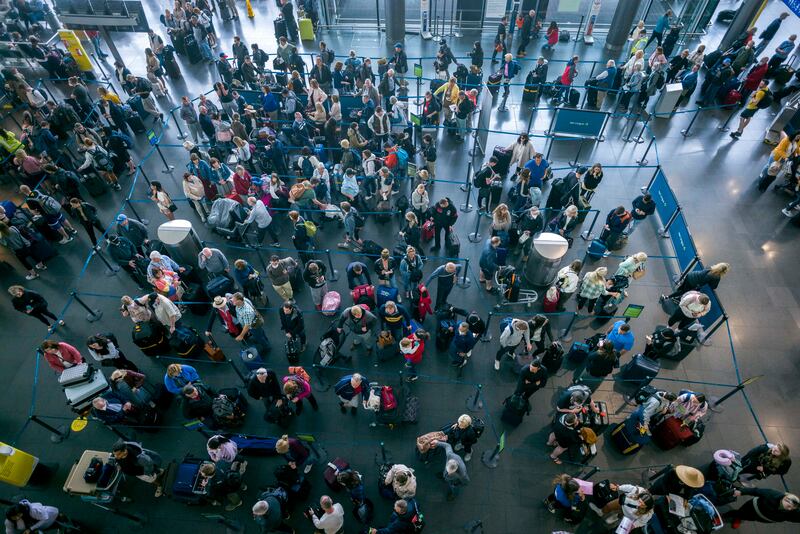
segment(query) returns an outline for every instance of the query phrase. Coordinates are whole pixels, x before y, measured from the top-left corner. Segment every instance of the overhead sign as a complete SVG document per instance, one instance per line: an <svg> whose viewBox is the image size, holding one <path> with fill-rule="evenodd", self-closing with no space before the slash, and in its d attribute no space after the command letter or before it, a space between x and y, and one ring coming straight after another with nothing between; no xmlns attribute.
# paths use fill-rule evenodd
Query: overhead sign
<svg viewBox="0 0 800 534"><path fill-rule="evenodd" d="M148 22L142 5L140 1L103 0L102 2L89 0L55 0L54 4L56 13L59 19L67 28L75 30L96 30L102 28L109 31L136 32L147 32L149 28Z"/></svg>

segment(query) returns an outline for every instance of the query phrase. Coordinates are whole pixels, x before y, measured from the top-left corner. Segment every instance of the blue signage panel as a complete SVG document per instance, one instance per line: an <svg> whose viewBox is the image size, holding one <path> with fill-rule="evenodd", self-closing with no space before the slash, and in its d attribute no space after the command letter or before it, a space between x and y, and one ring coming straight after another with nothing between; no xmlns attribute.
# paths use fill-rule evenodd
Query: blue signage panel
<svg viewBox="0 0 800 534"><path fill-rule="evenodd" d="M700 291L706 294L710 300L711 307L708 313L699 319L700 322L707 331L723 314L723 311L719 300L715 292L708 285L701 287ZM701 262L697 262L693 270L694 271L702 270L705 268Z"/></svg>
<svg viewBox="0 0 800 534"><path fill-rule="evenodd" d="M676 198L670 187L667 179L662 170L659 170L655 178L651 184L648 190L656 204L656 211L663 225L665 224L678 208L678 203Z"/></svg>
<svg viewBox="0 0 800 534"><path fill-rule="evenodd" d="M681 271L687 267L693 260L696 257L697 253L688 229L686 221L683 213L679 213L669 228L669 232L677 260Z"/></svg>
<svg viewBox="0 0 800 534"><path fill-rule="evenodd" d="M795 15L800 16L800 0L783 0L786 5Z"/></svg>
<svg viewBox="0 0 800 534"><path fill-rule="evenodd" d="M550 133L556 136L562 135L589 138L599 138L602 132L606 118L608 114L604 112L586 110L563 108L558 108L552 129Z"/></svg>

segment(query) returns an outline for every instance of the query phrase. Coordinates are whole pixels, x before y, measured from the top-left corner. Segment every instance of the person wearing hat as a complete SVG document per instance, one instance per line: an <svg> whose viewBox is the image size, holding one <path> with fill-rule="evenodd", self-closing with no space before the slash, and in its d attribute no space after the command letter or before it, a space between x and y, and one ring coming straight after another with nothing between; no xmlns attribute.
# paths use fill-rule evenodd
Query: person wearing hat
<svg viewBox="0 0 800 534"><path fill-rule="evenodd" d="M705 483L705 479L701 471L693 467L682 465L678 465L669 469L651 484L649 490L652 495L665 495L673 494L688 500L698 493Z"/></svg>
<svg viewBox="0 0 800 534"><path fill-rule="evenodd" d="M214 323L219 319L227 333L234 338L241 333L241 327L237 319L234 306L227 296L215 296L212 305L214 310L210 315L207 323L205 332L206 336L211 336Z"/></svg>
<svg viewBox="0 0 800 534"><path fill-rule="evenodd" d="M446 482L448 487L447 500L451 501L455 499L458 486L467 485L470 481L467 471L466 465L463 459L453 451L451 444L445 441L432 440L431 447L436 447L444 449L445 453L445 464L443 472L437 476Z"/></svg>
<svg viewBox="0 0 800 534"><path fill-rule="evenodd" d="M147 227L139 221L129 219L125 214L119 214L116 218L116 235L128 239L136 248L140 255L144 255L144 251L143 246L149 243L149 239Z"/></svg>
<svg viewBox="0 0 800 534"><path fill-rule="evenodd" d="M731 58L725 58L721 63L710 70L707 75L701 86L701 93L697 103L698 106L713 106L717 99L719 91L726 83L730 79L735 75L734 71L731 67Z"/></svg>
<svg viewBox="0 0 800 534"><path fill-rule="evenodd" d="M408 70L408 62L403 43L397 42L394 46L394 55L390 63L391 68L393 69L398 76L401 84L403 83L403 79Z"/></svg>
<svg viewBox="0 0 800 534"><path fill-rule="evenodd" d="M288 515L288 511L283 511L283 504L275 495L274 490L269 490L264 492L259 496L259 500L253 505L252 510L253 518L262 534L269 534L274 532L289 533L293 534L295 530L284 522L284 515Z"/></svg>
<svg viewBox="0 0 800 534"><path fill-rule="evenodd" d="M229 61L228 60L228 55L222 51L219 55L219 59L216 63L217 69L221 79L229 86L233 83L233 70Z"/></svg>

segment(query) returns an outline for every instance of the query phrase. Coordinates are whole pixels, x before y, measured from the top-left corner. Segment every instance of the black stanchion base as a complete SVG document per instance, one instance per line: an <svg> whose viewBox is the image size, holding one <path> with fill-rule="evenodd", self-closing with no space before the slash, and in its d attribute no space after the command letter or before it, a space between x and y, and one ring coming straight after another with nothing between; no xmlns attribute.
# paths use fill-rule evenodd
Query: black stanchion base
<svg viewBox="0 0 800 534"><path fill-rule="evenodd" d="M481 234L473 232L468 235L468 240L472 243L476 243L480 242L481 238Z"/></svg>
<svg viewBox="0 0 800 534"><path fill-rule="evenodd" d="M70 429L64 425L57 427L60 434L56 433L51 433L50 438L51 443L56 444L60 443L67 439L70 433Z"/></svg>
<svg viewBox="0 0 800 534"><path fill-rule="evenodd" d="M100 320L102 317L103 312L99 310L94 310L90 313L87 313L86 318L87 321L91 323Z"/></svg>
<svg viewBox="0 0 800 534"><path fill-rule="evenodd" d="M460 207L460 210L465 213L469 213L473 210L473 206L471 204L467 203L462 203Z"/></svg>
<svg viewBox="0 0 800 534"><path fill-rule="evenodd" d="M470 287L471 285L471 279L468 277L464 278L460 278L456 283L456 285L460 288L465 289Z"/></svg>
<svg viewBox="0 0 800 534"><path fill-rule="evenodd" d="M499 462L499 454L497 454L492 450L486 450L481 456L481 460L484 465L488 468L493 469L497 467Z"/></svg>
<svg viewBox="0 0 800 534"><path fill-rule="evenodd" d="M643 159L637 161L636 163L641 166L645 166L649 164L648 160L643 158Z"/></svg>
<svg viewBox="0 0 800 534"><path fill-rule="evenodd" d="M483 409L484 405L483 400L479 396L476 400L476 394L473 394L468 397L465 402L466 403L466 407L469 411L473 412L477 412Z"/></svg>
<svg viewBox="0 0 800 534"><path fill-rule="evenodd" d="M487 343L492 341L493 337L491 333L485 332L481 339L481 342Z"/></svg>
<svg viewBox="0 0 800 534"><path fill-rule="evenodd" d="M104 272L105 275L110 277L115 276L120 270L121 269L117 266L113 266L110 268L106 267L105 271Z"/></svg>
<svg viewBox="0 0 800 534"><path fill-rule="evenodd" d="M692 134L688 129L684 129L680 132L686 139L686 137L690 137Z"/></svg>
<svg viewBox="0 0 800 534"><path fill-rule="evenodd" d="M164 174L172 174L174 170L175 167L171 165L168 165L167 168L162 170L161 173Z"/></svg>

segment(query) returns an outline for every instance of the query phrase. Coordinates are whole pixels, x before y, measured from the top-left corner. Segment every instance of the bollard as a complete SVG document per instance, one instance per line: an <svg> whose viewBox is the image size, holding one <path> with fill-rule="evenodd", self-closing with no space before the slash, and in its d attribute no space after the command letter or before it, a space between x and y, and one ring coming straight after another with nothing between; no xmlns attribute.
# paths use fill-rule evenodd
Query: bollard
<svg viewBox="0 0 800 534"><path fill-rule="evenodd" d="M159 146L157 141L155 145L156 150L160 157L164 165L165 169L161 171L163 175L164 174L171 174L174 169L174 166L168 164Z"/></svg>
<svg viewBox="0 0 800 534"><path fill-rule="evenodd" d="M476 388L474 393L467 397L466 402L466 406L468 410L472 412L476 412L482 410L484 405L482 398L481 400L482 384L476 384Z"/></svg>
<svg viewBox="0 0 800 534"><path fill-rule="evenodd" d="M119 273L120 267L116 265L112 265L100 252L100 250L94 249L92 253L101 259L101 260L106 266L104 273L107 276L116 276L118 271Z"/></svg>
<svg viewBox="0 0 800 534"><path fill-rule="evenodd" d="M244 385L247 385L248 382L247 379L241 371L229 357L226 361L227 361L241 380Z"/></svg>
<svg viewBox="0 0 800 534"><path fill-rule="evenodd" d="M572 340L571 330L578 315L578 312L574 312L567 326L561 334L560 339L568 342Z"/></svg>
<svg viewBox="0 0 800 534"><path fill-rule="evenodd" d="M51 443L55 444L59 443L68 438L70 431L66 426L61 426L56 428L38 418L36 415L29 416L29 421L36 423L52 433L50 437Z"/></svg>
<svg viewBox="0 0 800 534"><path fill-rule="evenodd" d="M183 132L178 120L176 118L174 113L175 109L171 109L170 112L169 112L173 120L173 122L176 126L179 132L177 136L178 139L183 140L185 139L189 136Z"/></svg>
<svg viewBox="0 0 800 534"><path fill-rule="evenodd" d="M475 227L474 232L468 235L468 240L472 243L478 243L481 239L481 235L479 232L479 226L481 218L480 211L477 214Z"/></svg>
<svg viewBox="0 0 800 534"><path fill-rule="evenodd" d="M585 138L581 138L579 144L578 150L576 154L575 158L573 162L568 162L569 165L573 167L577 167L579 164L579 159L585 140Z"/></svg>
<svg viewBox="0 0 800 534"><path fill-rule="evenodd" d="M89 322L94 322L98 320L102 317L103 312L99 310L90 308L78 295L76 291L72 290L70 294L80 306L84 308L88 313L85 319Z"/></svg>
<svg viewBox="0 0 800 534"><path fill-rule="evenodd" d="M139 172L144 179L148 186L149 187L151 186L151 182L140 164L136 167L138 168Z"/></svg>
<svg viewBox="0 0 800 534"><path fill-rule="evenodd" d="M681 130L681 134L682 134L684 138L688 137L692 135L690 131L701 110L699 107L695 112L695 113L687 128Z"/></svg>
<svg viewBox="0 0 800 534"><path fill-rule="evenodd" d="M339 279L338 272L334 267L332 262L332 258L330 249L326 249L325 251L327 258L329 266L329 275L328 280L335 282Z"/></svg>
<svg viewBox="0 0 800 534"><path fill-rule="evenodd" d="M482 463L488 468L493 469L497 467L499 462L499 457L501 449L500 443L498 443L492 451L487 450L482 454L481 459Z"/></svg>
<svg viewBox="0 0 800 534"><path fill-rule="evenodd" d="M637 164L641 166L646 166L648 163L648 159L647 161L646 157L655 140L655 136L652 136L650 141L644 153L640 159L636 161Z"/></svg>
<svg viewBox="0 0 800 534"><path fill-rule="evenodd" d="M729 115L722 125L718 127L718 131L727 132L731 130L728 126L728 125L732 118L737 114L737 110L735 108Z"/></svg>
<svg viewBox="0 0 800 534"><path fill-rule="evenodd" d="M494 338L490 332L489 328L493 315L494 315L493 311L489 311L487 318L484 325L485 328L480 340L483 342L489 342Z"/></svg>
<svg viewBox="0 0 800 534"><path fill-rule="evenodd" d="M467 273L469 266L469 258L466 258L463 270L463 274L461 280L457 279L456 284L460 288L464 289L468 288L471 284L471 280L467 277Z"/></svg>
<svg viewBox="0 0 800 534"><path fill-rule="evenodd" d="M131 211L137 220L141 223L145 225L145 226L149 224L149 220L147 219L141 218L138 213L135 209L130 199L126 199L126 202Z"/></svg>
<svg viewBox="0 0 800 534"><path fill-rule="evenodd" d="M466 188L466 194L465 201L461 204L460 209L462 212L467 213L471 212L473 210L473 206L469 203L472 190L472 185L471 181L467 181ZM471 167L471 162L470 165Z"/></svg>

